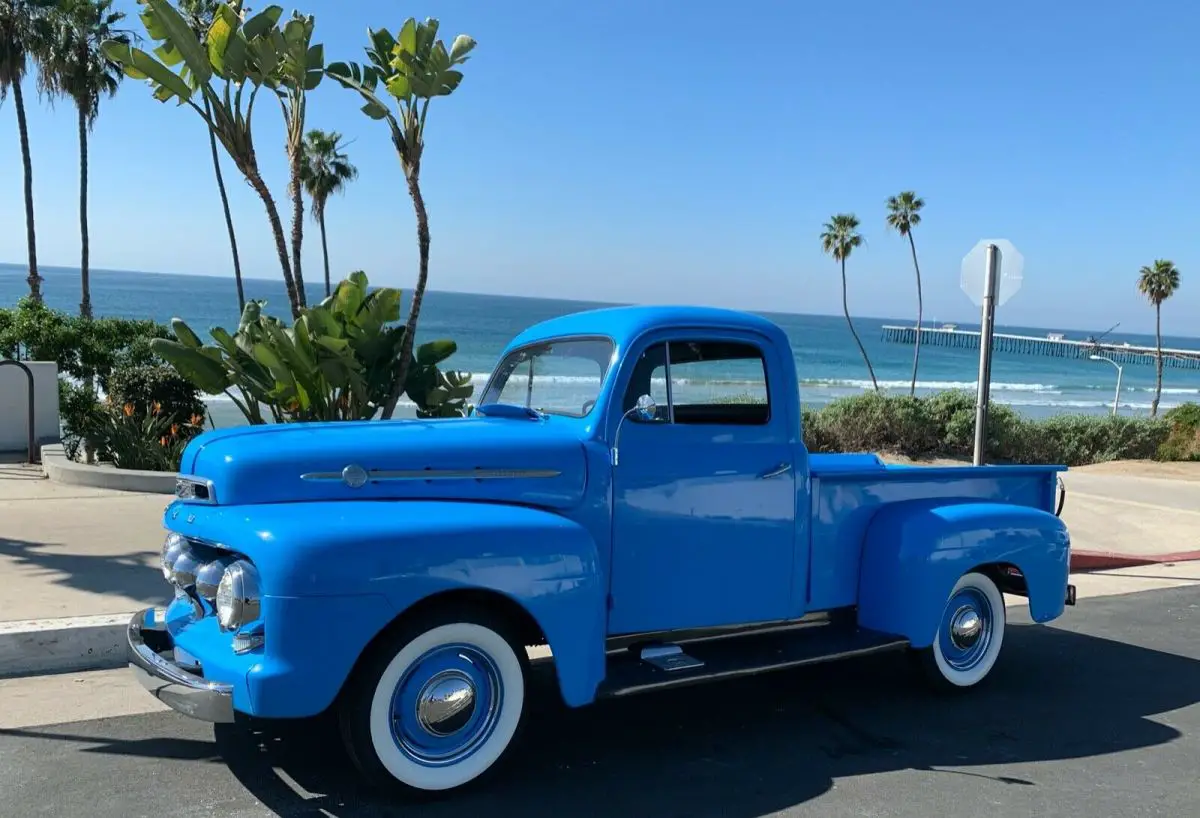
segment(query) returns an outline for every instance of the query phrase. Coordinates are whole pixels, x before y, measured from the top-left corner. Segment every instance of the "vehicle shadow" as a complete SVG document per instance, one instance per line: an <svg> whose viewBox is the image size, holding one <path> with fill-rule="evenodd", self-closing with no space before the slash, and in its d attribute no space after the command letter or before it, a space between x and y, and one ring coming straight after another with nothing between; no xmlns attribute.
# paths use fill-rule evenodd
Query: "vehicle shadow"
<svg viewBox="0 0 1200 818"><path fill-rule="evenodd" d="M1153 717L1200 701L1200 661L1055 628L1013 624L1007 633L1005 653L988 683L973 691L945 698L927 693L899 653L600 703L577 711L542 703L532 712L525 735L504 766L481 787L417 805L378 795L359 784L329 720L216 727L217 751L242 785L267 807L284 816L306 810L340 818L383 814L535 816L653 814L748 818L780 811L824 794L838 778L911 769L980 776L1014 786L1036 786L1036 782L971 771L976 766L1082 758L1171 742L1181 734ZM537 680L540 702L557 701L545 680Z"/></svg>

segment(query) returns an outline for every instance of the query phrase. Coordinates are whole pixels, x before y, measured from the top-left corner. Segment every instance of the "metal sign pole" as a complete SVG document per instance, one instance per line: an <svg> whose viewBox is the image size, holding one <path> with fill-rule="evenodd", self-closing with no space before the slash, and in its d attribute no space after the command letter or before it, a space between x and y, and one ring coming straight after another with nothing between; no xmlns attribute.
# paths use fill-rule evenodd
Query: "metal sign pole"
<svg viewBox="0 0 1200 818"><path fill-rule="evenodd" d="M977 466L983 465L984 459L990 385L991 359L997 289L997 285L1000 275L1001 254L999 248L994 244L988 244L986 248L986 265L981 327L979 372L978 379L976 420L973 463Z"/></svg>

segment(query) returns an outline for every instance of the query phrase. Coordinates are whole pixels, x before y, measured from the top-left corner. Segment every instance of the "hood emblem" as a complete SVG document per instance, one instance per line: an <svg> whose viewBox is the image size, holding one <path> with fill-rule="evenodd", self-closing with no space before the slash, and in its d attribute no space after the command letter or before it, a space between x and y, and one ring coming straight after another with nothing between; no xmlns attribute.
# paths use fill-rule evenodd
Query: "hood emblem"
<svg viewBox="0 0 1200 818"><path fill-rule="evenodd" d="M342 480L349 488L355 489L363 487L368 481L369 477L367 472L360 466L356 464L350 464L343 469L341 474Z"/></svg>

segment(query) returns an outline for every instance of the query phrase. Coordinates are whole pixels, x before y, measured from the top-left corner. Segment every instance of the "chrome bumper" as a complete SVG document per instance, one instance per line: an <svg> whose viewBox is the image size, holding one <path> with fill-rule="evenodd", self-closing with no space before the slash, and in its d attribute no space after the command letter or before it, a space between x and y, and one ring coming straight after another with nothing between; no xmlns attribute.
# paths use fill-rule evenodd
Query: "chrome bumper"
<svg viewBox="0 0 1200 818"><path fill-rule="evenodd" d="M134 614L128 628L129 664L135 676L143 687L162 702L180 713L199 720L217 723L233 723L232 686L207 680L182 668L166 657L173 652L173 644L164 622L155 617L153 608Z"/></svg>

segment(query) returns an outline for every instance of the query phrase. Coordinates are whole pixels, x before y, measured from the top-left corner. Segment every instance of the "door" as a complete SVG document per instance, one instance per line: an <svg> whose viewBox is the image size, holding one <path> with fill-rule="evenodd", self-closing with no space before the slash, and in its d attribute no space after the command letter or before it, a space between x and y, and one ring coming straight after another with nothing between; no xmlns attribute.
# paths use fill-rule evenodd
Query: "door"
<svg viewBox="0 0 1200 818"><path fill-rule="evenodd" d="M619 411L629 411L644 393L657 402L657 418L646 422L631 414L620 426L618 462L613 471L613 531L609 634L759 622L786 618L791 610L796 508L795 471L787 417L778 395L772 394L767 356L757 336L707 335L700 337L671 337L648 344L636 358L626 356L633 364Z"/></svg>

